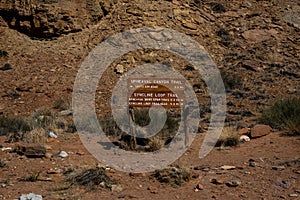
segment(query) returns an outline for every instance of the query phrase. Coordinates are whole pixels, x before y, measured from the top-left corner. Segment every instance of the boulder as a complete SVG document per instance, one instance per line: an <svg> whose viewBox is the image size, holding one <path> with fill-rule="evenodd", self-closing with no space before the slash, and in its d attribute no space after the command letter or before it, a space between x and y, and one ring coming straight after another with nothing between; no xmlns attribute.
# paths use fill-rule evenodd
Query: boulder
<svg viewBox="0 0 300 200"><path fill-rule="evenodd" d="M27 157L34 158L38 158L45 157L46 149L45 147L40 145L30 146L23 146L19 145L21 146L17 146L15 150L18 154L23 155L25 155Z"/></svg>
<svg viewBox="0 0 300 200"><path fill-rule="evenodd" d="M255 125L251 130L251 133L250 134L251 138L257 138L265 136L269 134L270 134L270 133L272 129L270 126L266 125L258 124L259 125Z"/></svg>

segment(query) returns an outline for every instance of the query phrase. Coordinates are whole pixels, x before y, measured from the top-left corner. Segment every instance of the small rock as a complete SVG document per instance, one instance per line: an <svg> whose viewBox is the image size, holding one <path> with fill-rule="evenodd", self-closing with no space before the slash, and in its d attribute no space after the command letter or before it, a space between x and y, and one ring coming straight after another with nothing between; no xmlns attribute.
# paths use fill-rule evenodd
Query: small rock
<svg viewBox="0 0 300 200"><path fill-rule="evenodd" d="M65 158L68 157L68 153L64 151L62 151L59 153L59 157Z"/></svg>
<svg viewBox="0 0 300 200"><path fill-rule="evenodd" d="M12 149L11 147L3 147L2 146L1 151L5 152L9 152L13 150Z"/></svg>
<svg viewBox="0 0 300 200"><path fill-rule="evenodd" d="M59 142L58 139L54 138L50 138L46 140L48 141L46 142L50 142L48 143L53 142Z"/></svg>
<svg viewBox="0 0 300 200"><path fill-rule="evenodd" d="M32 193L28 193L30 194L25 194L20 197L20 200L42 200L43 199L41 195L36 194Z"/></svg>
<svg viewBox="0 0 300 200"><path fill-rule="evenodd" d="M280 171L285 169L285 166L272 166L272 169L275 170L279 170Z"/></svg>
<svg viewBox="0 0 300 200"><path fill-rule="evenodd" d="M246 68L245 69L257 72L257 71L261 70L260 66L259 65L256 61L248 60L246 60L242 62L242 67Z"/></svg>
<svg viewBox="0 0 300 200"><path fill-rule="evenodd" d="M119 192L123 191L123 188L119 185L114 184L112 185L111 186L111 191L114 192Z"/></svg>
<svg viewBox="0 0 300 200"><path fill-rule="evenodd" d="M71 110L62 110L64 111L60 111L59 114L61 116L66 116L74 114L73 113L73 111Z"/></svg>
<svg viewBox="0 0 300 200"><path fill-rule="evenodd" d="M200 183L199 183L195 186L194 191L197 192L200 190L203 190L204 188L204 186Z"/></svg>
<svg viewBox="0 0 300 200"><path fill-rule="evenodd" d="M236 187L242 184L241 183L240 181L233 180L235 181L227 181L226 184L228 187Z"/></svg>
<svg viewBox="0 0 300 200"><path fill-rule="evenodd" d="M226 181L223 179L217 179L213 178L215 179L211 179L211 183L218 185L222 184Z"/></svg>
<svg viewBox="0 0 300 200"><path fill-rule="evenodd" d="M147 189L151 192L149 193L157 194L158 193L158 189L154 187L149 186Z"/></svg>
<svg viewBox="0 0 300 200"><path fill-rule="evenodd" d="M252 167L256 167L257 165L255 161L250 160L249 162L249 166Z"/></svg>
<svg viewBox="0 0 300 200"><path fill-rule="evenodd" d="M274 182L274 185L277 186L282 187L280 188L286 189L290 188L291 184L289 181L282 180L278 180Z"/></svg>
<svg viewBox="0 0 300 200"><path fill-rule="evenodd" d="M184 20L182 24L184 27L192 30L197 30L197 25L188 21Z"/></svg>
<svg viewBox="0 0 300 200"><path fill-rule="evenodd" d="M119 64L118 64L115 69L115 72L118 74L123 74L125 71L124 66Z"/></svg>
<svg viewBox="0 0 300 200"><path fill-rule="evenodd" d="M13 69L11 68L13 67L9 64L7 63L5 64L1 67L0 68L1 71L5 71Z"/></svg>
<svg viewBox="0 0 300 200"><path fill-rule="evenodd" d="M49 153L45 153L45 157L48 158L52 158L53 156L53 154Z"/></svg>
<svg viewBox="0 0 300 200"><path fill-rule="evenodd" d="M247 135L249 132L249 128L245 128L247 127L240 129L238 132L239 135Z"/></svg>
<svg viewBox="0 0 300 200"><path fill-rule="evenodd" d="M281 199L285 199L287 198L283 195L280 195L279 198Z"/></svg>
<svg viewBox="0 0 300 200"><path fill-rule="evenodd" d="M298 197L298 194L289 194L289 197Z"/></svg>
<svg viewBox="0 0 300 200"><path fill-rule="evenodd" d="M220 169L225 170L231 170L236 169L236 166L235 166L223 165L225 166L221 166Z"/></svg>
<svg viewBox="0 0 300 200"><path fill-rule="evenodd" d="M270 134L270 133L272 129L270 126L266 125L258 124L259 125L255 125L251 130L251 138L257 138L265 136L269 134Z"/></svg>
<svg viewBox="0 0 300 200"><path fill-rule="evenodd" d="M47 172L47 174L59 174L63 172L63 170L58 168L50 168Z"/></svg>
<svg viewBox="0 0 300 200"><path fill-rule="evenodd" d="M246 135L242 135L241 137L240 135L239 141L242 142L249 142L250 140L251 139L247 136Z"/></svg>
<svg viewBox="0 0 300 200"><path fill-rule="evenodd" d="M58 138L58 137L54 132L50 131L49 133L49 137L52 138Z"/></svg>
<svg viewBox="0 0 300 200"><path fill-rule="evenodd" d="M86 154L82 151L77 151L76 154L79 155L83 155Z"/></svg>

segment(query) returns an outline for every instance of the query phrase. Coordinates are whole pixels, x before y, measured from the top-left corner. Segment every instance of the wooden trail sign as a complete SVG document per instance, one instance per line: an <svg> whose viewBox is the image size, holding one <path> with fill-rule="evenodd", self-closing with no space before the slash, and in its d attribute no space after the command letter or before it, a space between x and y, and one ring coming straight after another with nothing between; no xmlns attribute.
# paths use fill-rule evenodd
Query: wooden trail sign
<svg viewBox="0 0 300 200"><path fill-rule="evenodd" d="M184 104L184 98L185 80L176 78L172 79L173 78L131 78L127 80L128 88L128 102L129 106L134 107L150 107L156 105L160 105L166 108L181 108Z"/></svg>

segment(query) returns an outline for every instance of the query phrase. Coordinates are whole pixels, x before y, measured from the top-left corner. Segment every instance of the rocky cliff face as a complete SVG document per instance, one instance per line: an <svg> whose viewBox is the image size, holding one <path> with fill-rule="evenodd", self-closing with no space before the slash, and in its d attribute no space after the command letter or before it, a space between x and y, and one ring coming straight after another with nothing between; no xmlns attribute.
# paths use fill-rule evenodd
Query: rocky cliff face
<svg viewBox="0 0 300 200"><path fill-rule="evenodd" d="M82 30L92 24L96 23L109 13L113 5L113 1L95 0L88 0L84 1L76 0L67 1L51 0L2 0L0 3L0 26L7 26L20 32L23 33L32 38L39 39L49 39L58 37L63 34L67 34L81 31Z"/></svg>

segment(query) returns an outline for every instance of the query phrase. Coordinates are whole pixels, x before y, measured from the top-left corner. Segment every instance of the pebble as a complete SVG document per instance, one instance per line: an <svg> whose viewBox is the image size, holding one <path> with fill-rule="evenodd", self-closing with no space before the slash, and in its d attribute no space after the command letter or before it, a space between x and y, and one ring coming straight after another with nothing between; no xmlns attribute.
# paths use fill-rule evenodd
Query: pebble
<svg viewBox="0 0 300 200"><path fill-rule="evenodd" d="M224 183L226 181L223 179L217 179L213 178L215 179L211 179L211 183L219 185Z"/></svg>
<svg viewBox="0 0 300 200"><path fill-rule="evenodd" d="M50 131L49 133L49 137L52 138L58 138L58 137L54 132Z"/></svg>
<svg viewBox="0 0 300 200"><path fill-rule="evenodd" d="M111 188L112 192L119 192L123 191L123 188L119 185L114 185L116 184L112 185L111 184Z"/></svg>
<svg viewBox="0 0 300 200"><path fill-rule="evenodd" d="M49 153L45 153L45 157L48 158L52 158L53 156L53 154Z"/></svg>
<svg viewBox="0 0 300 200"><path fill-rule="evenodd" d="M247 136L246 135L242 135L241 137L240 135L239 141L242 142L249 142L250 140L251 139Z"/></svg>
<svg viewBox="0 0 300 200"><path fill-rule="evenodd" d="M197 192L204 189L204 186L200 183L199 183L195 186L194 191Z"/></svg>
<svg viewBox="0 0 300 200"><path fill-rule="evenodd" d="M236 187L242 184L241 183L240 181L234 181L236 180L232 181L227 181L226 184L228 187Z"/></svg>
<svg viewBox="0 0 300 200"><path fill-rule="evenodd" d="M272 166L272 169L275 170L279 170L280 171L285 169L285 166Z"/></svg>
<svg viewBox="0 0 300 200"><path fill-rule="evenodd" d="M118 74L123 74L125 71L124 66L119 64L118 64L115 69L115 72Z"/></svg>
<svg viewBox="0 0 300 200"><path fill-rule="evenodd" d="M42 200L43 199L41 195L36 194L32 193L28 193L30 194L25 194L20 197L20 200Z"/></svg>
<svg viewBox="0 0 300 200"><path fill-rule="evenodd" d="M298 194L289 194L289 197L298 197Z"/></svg>
<svg viewBox="0 0 300 200"><path fill-rule="evenodd" d="M65 158L68 157L68 153L64 151L61 151L59 155L59 157Z"/></svg>
<svg viewBox="0 0 300 200"><path fill-rule="evenodd" d="M231 170L236 169L236 166L224 165L225 166L221 166L220 169L225 170Z"/></svg>
<svg viewBox="0 0 300 200"><path fill-rule="evenodd" d="M10 147L5 147L1 148L1 151L11 151L13 149Z"/></svg>
<svg viewBox="0 0 300 200"><path fill-rule="evenodd" d="M249 166L252 167L256 167L257 165L255 161L256 160L250 159L249 160Z"/></svg>
<svg viewBox="0 0 300 200"><path fill-rule="evenodd" d="M58 168L49 168L51 169L47 170L47 174L59 174L63 172L63 170Z"/></svg>

